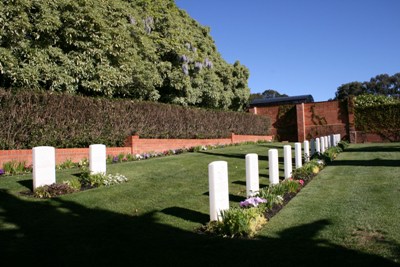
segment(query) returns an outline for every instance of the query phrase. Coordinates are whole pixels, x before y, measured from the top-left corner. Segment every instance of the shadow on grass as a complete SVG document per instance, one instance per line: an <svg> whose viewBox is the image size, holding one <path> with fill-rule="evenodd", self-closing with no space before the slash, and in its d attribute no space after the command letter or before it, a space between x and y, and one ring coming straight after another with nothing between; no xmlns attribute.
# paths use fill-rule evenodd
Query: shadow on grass
<svg viewBox="0 0 400 267"><path fill-rule="evenodd" d="M229 194L229 201L240 203L240 202L245 200L246 198L244 196L240 196L231 194ZM208 191L204 193L203 194L203 195L208 196L209 196L209 192Z"/></svg>
<svg viewBox="0 0 400 267"><path fill-rule="evenodd" d="M373 146L357 147L353 147L347 148L346 147L345 152L400 152L400 145L394 145L396 146L390 145L385 146L381 145L383 146Z"/></svg>
<svg viewBox="0 0 400 267"><path fill-rule="evenodd" d="M248 154L252 152L246 153L231 153L233 154L226 153L222 154L218 153L203 151L202 151L199 153L215 156L229 158L234 158L245 159L246 154ZM260 161L268 161L268 156L260 155L258 155L259 162ZM266 153L268 153L267 151Z"/></svg>
<svg viewBox="0 0 400 267"><path fill-rule="evenodd" d="M238 180L237 181L233 181L232 184L236 184L246 186L246 181L242 181ZM267 185L269 184L261 184L260 182L259 186L260 188L265 187L269 186Z"/></svg>
<svg viewBox="0 0 400 267"><path fill-rule="evenodd" d="M162 213L173 216L178 217L182 219L202 224L206 224L210 219L210 216L207 214L180 207L172 207L161 210Z"/></svg>
<svg viewBox="0 0 400 267"><path fill-rule="evenodd" d="M22 180L18 181L19 184L25 187L31 191L33 191L33 182L31 178L30 179L24 180Z"/></svg>
<svg viewBox="0 0 400 267"><path fill-rule="evenodd" d="M393 167L400 167L400 161L398 160L394 160L382 159L376 158L378 159L366 160L335 160L330 163L330 165L335 166L374 166Z"/></svg>
<svg viewBox="0 0 400 267"><path fill-rule="evenodd" d="M29 266L36 263L42 266L191 266L250 266L254 265L283 266L396 266L394 263L381 257L364 253L333 244L326 240L316 238L316 234L331 223L327 220L321 220L284 230L275 238L260 237L256 239L232 239L210 236L180 229L176 227L159 223L155 211L138 216L115 213L107 210L88 208L73 202L59 198L50 200L30 201L17 197L4 190L0 190L0 207L3 223L0 229L0 240L1 262L3 266ZM163 210L163 211L162 212L204 222L204 214L175 207Z"/></svg>

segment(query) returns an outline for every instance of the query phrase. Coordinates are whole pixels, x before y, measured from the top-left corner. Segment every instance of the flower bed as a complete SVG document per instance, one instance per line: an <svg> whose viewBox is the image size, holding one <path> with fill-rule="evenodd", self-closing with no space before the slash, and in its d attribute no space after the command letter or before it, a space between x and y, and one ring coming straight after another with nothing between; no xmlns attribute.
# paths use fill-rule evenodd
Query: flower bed
<svg viewBox="0 0 400 267"><path fill-rule="evenodd" d="M307 162L300 168L295 169L292 173L292 178L286 179L278 184L262 188L254 197L251 197L240 203L239 207L234 207L222 212L220 221L213 221L201 227L199 231L209 234L217 235L225 237L238 238L251 238L255 236L259 230L293 198L305 186L324 168L325 164L329 163L334 160L341 151L349 145L345 142L341 142L337 147L332 147L328 149L322 154L314 154L311 161Z"/></svg>

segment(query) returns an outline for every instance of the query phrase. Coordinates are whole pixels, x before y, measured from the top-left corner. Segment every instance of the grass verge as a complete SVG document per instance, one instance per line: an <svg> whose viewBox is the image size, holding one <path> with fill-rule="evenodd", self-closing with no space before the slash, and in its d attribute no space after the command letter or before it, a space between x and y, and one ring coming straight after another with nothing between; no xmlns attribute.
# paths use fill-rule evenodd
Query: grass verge
<svg viewBox="0 0 400 267"><path fill-rule="evenodd" d="M319 265L396 266L399 260L400 229L396 223L400 220L399 179L400 144L370 145L353 145L330 166L326 168L277 214L271 220L256 239L227 239L199 234L194 230L209 220L208 183L207 165L214 160L228 160L230 196L231 206L237 206L245 197L245 153L259 153L260 185L268 185L267 153L269 148L278 148L281 154L283 144L272 143L240 146L142 161L107 165L108 173L122 173L130 180L124 184L99 188L45 200L24 197L18 193L31 187L31 175L5 177L0 179L0 250L3 256L1 262L19 265L38 262L42 265L56 264L61 266L82 265L136 265L210 266L217 265L246 266L252 264L267 264L271 266L315 266ZM57 171L57 181L67 180L81 172L77 169ZM282 177L284 166L280 166Z"/></svg>

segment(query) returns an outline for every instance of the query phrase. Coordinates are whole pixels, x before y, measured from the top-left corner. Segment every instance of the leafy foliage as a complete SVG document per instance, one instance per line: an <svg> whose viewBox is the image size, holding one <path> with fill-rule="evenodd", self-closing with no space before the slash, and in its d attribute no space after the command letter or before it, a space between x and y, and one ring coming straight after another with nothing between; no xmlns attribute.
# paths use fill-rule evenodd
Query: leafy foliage
<svg viewBox="0 0 400 267"><path fill-rule="evenodd" d="M105 186L109 186L122 183L129 181L128 180L124 175L118 174L118 173L114 175L112 174L108 174L108 175L101 173L92 174L88 171L84 171L79 177L79 181L84 188L89 188Z"/></svg>
<svg viewBox="0 0 400 267"><path fill-rule="evenodd" d="M209 224L209 231L217 234L229 237L253 237L257 232L267 221L263 214L262 209L255 207L250 208L232 208L221 213L222 220L217 222L213 222Z"/></svg>
<svg viewBox="0 0 400 267"><path fill-rule="evenodd" d="M359 107L355 107L355 125L357 130L360 131L374 133L379 134L384 140L393 141L400 141L400 134L399 130L400 120L400 103L395 104L390 104L375 106Z"/></svg>
<svg viewBox="0 0 400 267"><path fill-rule="evenodd" d="M54 184L42 186L35 189L34 194L35 197L40 198L48 198L55 197L61 195L72 193L76 191L78 191L77 190L66 183L52 183Z"/></svg>
<svg viewBox="0 0 400 267"><path fill-rule="evenodd" d="M356 81L344 84L338 87L336 94L335 99L340 100L345 100L352 96L356 96L364 94L382 95L395 97L398 98L400 97L400 73L397 73L391 76L387 74L381 74L374 77L369 80L371 81L361 82Z"/></svg>
<svg viewBox="0 0 400 267"><path fill-rule="evenodd" d="M258 93L250 94L250 101L254 99L267 98L284 97L288 97L288 95L286 94L282 94L275 90L271 89L267 89L262 93Z"/></svg>
<svg viewBox="0 0 400 267"><path fill-rule="evenodd" d="M365 94L354 97L354 106L357 108L361 108L377 106L392 104L396 104L400 103L400 100L392 97L390 97L383 95L378 95Z"/></svg>
<svg viewBox="0 0 400 267"><path fill-rule="evenodd" d="M216 47L207 27L201 26L184 11L177 8L173 0L161 0L149 1L145 0L127 1L60 0L56 1L46 0L41 1L26 0L22 1L0 1L0 86L8 88L26 88L84 94L82 95L131 98L202 107L241 110L246 106L250 92L248 86L249 70L238 61L232 65L223 60Z"/></svg>
<svg viewBox="0 0 400 267"><path fill-rule="evenodd" d="M58 148L79 147L87 147L91 144L100 143L110 146L123 146L127 137L137 133L144 138L218 138L231 136L232 131L236 134L267 135L270 123L269 119L261 116L240 112L209 110L142 101L101 99L46 92L38 93L23 91L12 93L8 91L0 90L0 120L2 124L0 131L0 149L17 149L30 148L42 145L50 145Z"/></svg>

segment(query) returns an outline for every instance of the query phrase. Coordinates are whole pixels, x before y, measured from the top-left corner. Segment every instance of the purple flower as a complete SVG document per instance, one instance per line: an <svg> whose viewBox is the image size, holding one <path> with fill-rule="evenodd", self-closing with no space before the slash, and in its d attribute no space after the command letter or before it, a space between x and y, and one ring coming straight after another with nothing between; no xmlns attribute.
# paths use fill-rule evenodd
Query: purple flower
<svg viewBox="0 0 400 267"><path fill-rule="evenodd" d="M2 169L0 169L0 175L6 174L4 173L6 172Z"/></svg>
<svg viewBox="0 0 400 267"><path fill-rule="evenodd" d="M114 156L116 157L113 157L113 163L117 163L119 161L119 157L118 156Z"/></svg>
<svg viewBox="0 0 400 267"><path fill-rule="evenodd" d="M243 207L247 207L251 206L256 207L261 203L266 203L267 201L268 200L258 197L250 197L244 201L240 202L240 206Z"/></svg>

